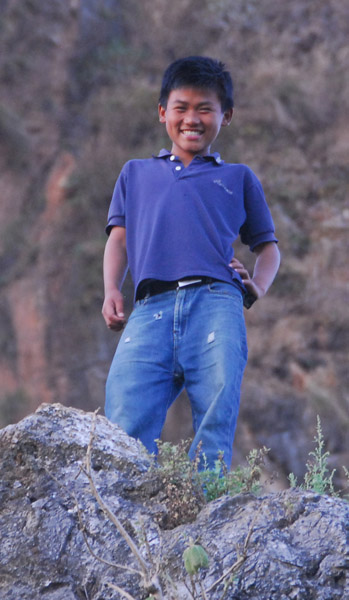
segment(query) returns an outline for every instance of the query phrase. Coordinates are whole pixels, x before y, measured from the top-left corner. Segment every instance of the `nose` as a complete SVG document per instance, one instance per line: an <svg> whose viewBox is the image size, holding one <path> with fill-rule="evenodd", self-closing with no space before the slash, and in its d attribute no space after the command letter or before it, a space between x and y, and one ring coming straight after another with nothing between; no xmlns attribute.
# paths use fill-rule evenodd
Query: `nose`
<svg viewBox="0 0 349 600"><path fill-rule="evenodd" d="M190 124L196 124L200 122L200 118L199 113L195 110L189 110L185 113L185 117L184 119L185 123Z"/></svg>

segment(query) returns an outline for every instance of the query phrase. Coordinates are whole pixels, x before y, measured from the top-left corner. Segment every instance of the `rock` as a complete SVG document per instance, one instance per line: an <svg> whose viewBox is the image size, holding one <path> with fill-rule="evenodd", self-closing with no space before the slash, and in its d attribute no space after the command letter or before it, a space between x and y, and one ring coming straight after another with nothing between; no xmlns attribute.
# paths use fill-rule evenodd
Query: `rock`
<svg viewBox="0 0 349 600"><path fill-rule="evenodd" d="M141 445L103 417L97 416L91 454L92 473L99 493L140 548L143 561L150 564L149 554L157 565L165 600L190 599L182 555L190 539L202 546L209 556L209 568L199 576L210 600L221 599L224 581L214 585L226 573L233 575L226 598L245 600L331 600L349 598L349 505L346 501L299 490L290 490L258 497L248 494L220 498L204 506L193 522L179 525L170 531L160 529L162 511L167 510L162 504L160 471L150 468L152 461ZM10 425L0 432L1 473L0 494L0 600L95 600L120 599L120 594L108 584L117 585L138 600L151 595L141 587L141 577L127 568L140 569L126 542L101 509L91 491L84 467L94 415L55 404L45 405L16 425ZM83 536L82 523L90 547L89 551ZM107 563L118 563L118 569ZM96 554L106 562L97 561Z"/></svg>

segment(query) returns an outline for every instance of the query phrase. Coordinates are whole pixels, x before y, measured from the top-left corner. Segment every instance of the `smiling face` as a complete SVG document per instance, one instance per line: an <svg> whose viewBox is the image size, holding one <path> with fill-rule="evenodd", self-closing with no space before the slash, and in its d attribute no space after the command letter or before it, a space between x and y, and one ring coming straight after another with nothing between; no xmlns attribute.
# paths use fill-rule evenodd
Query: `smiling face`
<svg viewBox="0 0 349 600"><path fill-rule="evenodd" d="M196 155L205 155L209 153L211 145L219 133L221 127L230 124L233 112L232 108L224 112L217 94L214 90L186 87L170 91L166 108L159 104L159 112L160 122L165 123L167 132L172 142L171 152L182 160L186 167Z"/></svg>

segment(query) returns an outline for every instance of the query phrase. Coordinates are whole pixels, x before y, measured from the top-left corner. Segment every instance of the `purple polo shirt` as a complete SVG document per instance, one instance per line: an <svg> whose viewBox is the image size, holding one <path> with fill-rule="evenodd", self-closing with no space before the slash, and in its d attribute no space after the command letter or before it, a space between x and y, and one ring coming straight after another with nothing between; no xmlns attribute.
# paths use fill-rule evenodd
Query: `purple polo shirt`
<svg viewBox="0 0 349 600"><path fill-rule="evenodd" d="M116 183L108 214L107 235L114 226L126 227L127 252L130 270L136 290L140 282L146 278L171 281L194 275L206 276L242 286L240 276L228 265L233 256L232 246L238 235L252 250L263 242L276 242L273 220L266 202L261 184L255 174L246 165L225 163L217 153L206 156L196 156L186 168L177 157L162 149L158 156L147 159L129 161L124 166Z"/></svg>

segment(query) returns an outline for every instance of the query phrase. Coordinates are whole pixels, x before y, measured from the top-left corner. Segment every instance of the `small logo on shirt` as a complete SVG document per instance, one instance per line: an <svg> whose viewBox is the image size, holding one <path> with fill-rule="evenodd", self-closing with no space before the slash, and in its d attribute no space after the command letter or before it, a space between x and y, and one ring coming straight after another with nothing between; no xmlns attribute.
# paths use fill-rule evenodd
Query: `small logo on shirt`
<svg viewBox="0 0 349 600"><path fill-rule="evenodd" d="M228 194L233 195L233 191L227 188L224 183L220 179L216 179L215 181L214 179L214 183L218 185L224 189Z"/></svg>

